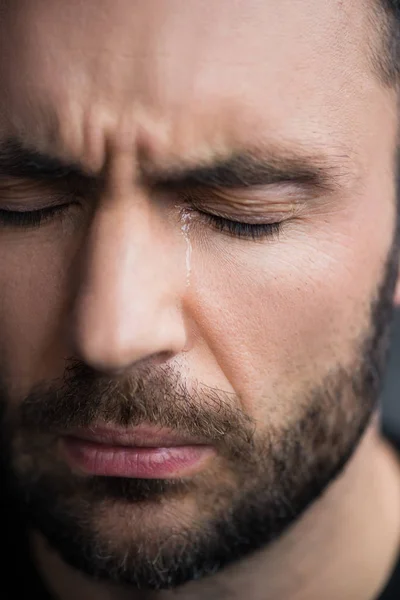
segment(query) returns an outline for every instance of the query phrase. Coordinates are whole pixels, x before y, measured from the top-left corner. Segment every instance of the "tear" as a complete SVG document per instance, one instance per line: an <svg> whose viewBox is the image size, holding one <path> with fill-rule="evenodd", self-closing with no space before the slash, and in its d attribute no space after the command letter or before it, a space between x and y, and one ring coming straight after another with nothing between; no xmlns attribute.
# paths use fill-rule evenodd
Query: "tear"
<svg viewBox="0 0 400 600"><path fill-rule="evenodd" d="M181 212L181 221L182 223L181 228L182 234L185 240L186 246L186 255L185 259L186 265L186 286L189 287L190 286L192 266L192 246L190 238L190 225L192 217L191 211L188 209L182 209Z"/></svg>

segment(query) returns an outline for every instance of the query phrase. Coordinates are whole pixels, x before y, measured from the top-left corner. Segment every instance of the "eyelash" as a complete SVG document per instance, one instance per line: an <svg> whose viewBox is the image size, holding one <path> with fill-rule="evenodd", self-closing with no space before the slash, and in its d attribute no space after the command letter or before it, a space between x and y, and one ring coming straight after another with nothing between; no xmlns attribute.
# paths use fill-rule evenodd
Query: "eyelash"
<svg viewBox="0 0 400 600"><path fill-rule="evenodd" d="M261 223L253 224L235 221L216 215L201 211L197 211L203 219L219 231L240 239L245 239L255 241L270 238L274 239L279 235L281 227L281 223ZM65 211L69 208L70 204L63 204L52 207L48 207L34 211L16 211L0 210L0 223L5 226L11 226L23 228L37 228L58 216L62 215Z"/></svg>
<svg viewBox="0 0 400 600"><path fill-rule="evenodd" d="M6 226L24 228L37 228L65 212L70 206L70 204L64 204L33 211L10 211L0 209L0 224Z"/></svg>
<svg viewBox="0 0 400 600"><path fill-rule="evenodd" d="M198 211L202 217L205 220L220 232L225 233L233 237L255 241L265 239L274 239L279 235L282 224L278 222L272 223L261 223L253 224L231 220L214 214Z"/></svg>

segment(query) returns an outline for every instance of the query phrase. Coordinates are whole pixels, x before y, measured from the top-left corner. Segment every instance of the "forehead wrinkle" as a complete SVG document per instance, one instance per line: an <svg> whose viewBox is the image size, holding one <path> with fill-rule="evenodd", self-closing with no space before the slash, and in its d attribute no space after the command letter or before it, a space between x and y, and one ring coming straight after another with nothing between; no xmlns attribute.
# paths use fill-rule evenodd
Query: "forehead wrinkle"
<svg viewBox="0 0 400 600"><path fill-rule="evenodd" d="M103 179L108 176L109 164L108 157L113 158L113 153L117 154L109 143L110 133L113 129L113 125L105 113L101 114L99 110L95 118L89 114L76 118L76 126L71 127L72 115L58 111L51 107L38 104L34 111L28 115L29 121L33 120L37 125L33 128L29 127L29 123L25 124L23 118L15 122L16 126L7 129L7 134L0 136L0 143L15 140L16 145L38 153L67 165L75 165L86 177ZM133 152L131 152L131 161L134 166L135 158Z"/></svg>
<svg viewBox="0 0 400 600"><path fill-rule="evenodd" d="M357 173L357 159L355 150L347 147L341 136L327 139L326 131L316 137L310 134L310 139L286 139L276 130L270 133L268 123L263 121L257 113L249 114L248 108L238 101L228 104L223 102L207 110L195 111L190 108L182 114L166 110L165 114L134 102L128 109L87 102L87 98L76 99L72 107L71 102L56 106L49 101L44 102L35 97L30 113L14 111L12 125L22 143L39 151L82 166L82 170L95 175L100 174L108 158L118 163L118 155L129 154L132 164L137 163L139 172L149 179L162 179L179 176L179 172L215 164L235 155L247 154L272 163L282 163L285 158L307 161L316 168L321 167L321 172L332 172L331 180L343 185L354 179Z"/></svg>

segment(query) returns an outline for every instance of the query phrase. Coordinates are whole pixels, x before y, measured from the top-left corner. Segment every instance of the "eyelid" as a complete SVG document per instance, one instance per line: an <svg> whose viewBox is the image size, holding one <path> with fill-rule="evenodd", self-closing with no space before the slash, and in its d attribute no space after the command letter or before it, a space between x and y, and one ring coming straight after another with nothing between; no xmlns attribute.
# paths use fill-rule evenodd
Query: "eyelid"
<svg viewBox="0 0 400 600"><path fill-rule="evenodd" d="M193 208L201 212L208 212L227 219L257 223L264 223L282 221L298 215L301 210L302 205L284 197L278 200L275 198L274 200L268 199L268 194L264 192L261 197L260 186L258 186L258 197L252 197L252 190L225 189L216 188L187 190L184 194L185 201Z"/></svg>
<svg viewBox="0 0 400 600"><path fill-rule="evenodd" d="M269 214L244 214L243 211L239 213L235 213L232 211L226 211L226 212L210 207L198 207L195 205L191 206L200 214L217 217L225 220L252 225L271 225L288 220L288 215L276 214L277 213Z"/></svg>
<svg viewBox="0 0 400 600"><path fill-rule="evenodd" d="M0 173L0 204L1 208L9 210L40 210L51 206L55 206L61 203L72 202L87 196L93 197L93 189L90 194L86 194L89 190L84 189L79 181L71 179L67 180L48 181L34 180L27 178L23 178L8 176Z"/></svg>
<svg viewBox="0 0 400 600"><path fill-rule="evenodd" d="M35 196L28 196L26 195L20 198L16 199L13 197L5 197L0 187L0 210L19 212L31 212L43 210L49 208L60 206L64 204L76 201L76 196L70 193L35 194Z"/></svg>

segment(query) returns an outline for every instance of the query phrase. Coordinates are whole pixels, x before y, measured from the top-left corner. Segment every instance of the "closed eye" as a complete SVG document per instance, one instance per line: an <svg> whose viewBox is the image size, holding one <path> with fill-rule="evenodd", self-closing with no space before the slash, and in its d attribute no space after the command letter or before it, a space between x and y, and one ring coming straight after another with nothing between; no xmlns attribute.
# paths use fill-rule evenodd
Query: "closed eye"
<svg viewBox="0 0 400 600"><path fill-rule="evenodd" d="M15 211L0 209L0 227L36 228L48 222L65 213L71 205L71 202L32 211Z"/></svg>
<svg viewBox="0 0 400 600"><path fill-rule="evenodd" d="M282 224L281 222L269 223L255 223L241 222L207 212L196 210L202 218L220 232L225 233L233 237L250 240L275 239L278 237Z"/></svg>

